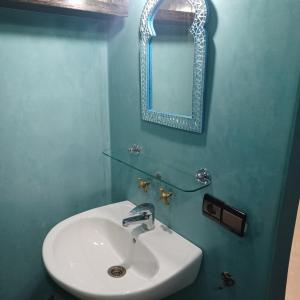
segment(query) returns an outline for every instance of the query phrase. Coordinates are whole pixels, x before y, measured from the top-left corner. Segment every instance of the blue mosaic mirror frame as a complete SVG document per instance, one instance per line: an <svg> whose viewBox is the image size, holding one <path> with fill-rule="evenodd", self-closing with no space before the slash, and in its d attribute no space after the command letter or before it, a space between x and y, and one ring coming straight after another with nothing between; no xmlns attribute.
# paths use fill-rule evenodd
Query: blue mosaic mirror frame
<svg viewBox="0 0 300 300"><path fill-rule="evenodd" d="M141 114L143 120L183 130L199 133L203 133L204 117L204 110L203 106L204 98L204 92L206 61L206 46L207 46L205 25L207 17L207 5L205 0L189 0L195 11L195 17L191 27L189 29L194 39L194 61L193 72L192 111L192 116L187 116L169 113L159 112L150 109L151 98L151 59L150 55L151 47L151 38L155 35L153 27L153 18L157 9L163 0L147 0L143 10L140 22L140 69L141 91Z"/></svg>

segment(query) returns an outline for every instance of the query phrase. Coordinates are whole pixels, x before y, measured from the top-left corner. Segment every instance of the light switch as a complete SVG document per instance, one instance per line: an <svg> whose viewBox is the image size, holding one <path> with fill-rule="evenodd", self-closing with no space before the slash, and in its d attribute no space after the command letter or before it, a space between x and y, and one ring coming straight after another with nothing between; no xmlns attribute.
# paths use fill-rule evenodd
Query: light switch
<svg viewBox="0 0 300 300"><path fill-rule="evenodd" d="M205 215L217 222L221 224L228 229L233 232L243 237L245 231L246 223L246 214L237 209L230 206L224 202L208 194L205 194L203 200L203 205L202 210L204 215Z"/></svg>
<svg viewBox="0 0 300 300"><path fill-rule="evenodd" d="M203 205L203 213L207 215L208 217L212 218L217 221L220 222L221 218L222 206L223 208L224 203L215 198L209 197L204 196ZM206 195L208 195L207 193Z"/></svg>

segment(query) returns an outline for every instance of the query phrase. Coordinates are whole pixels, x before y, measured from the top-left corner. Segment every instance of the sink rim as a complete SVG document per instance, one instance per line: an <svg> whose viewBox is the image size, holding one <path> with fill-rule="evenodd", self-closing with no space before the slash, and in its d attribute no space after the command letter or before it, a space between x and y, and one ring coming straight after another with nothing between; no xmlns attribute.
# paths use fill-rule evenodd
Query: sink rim
<svg viewBox="0 0 300 300"><path fill-rule="evenodd" d="M50 276L59 284L69 291L73 291L74 294L86 297L100 297L98 299L114 297L116 299L121 296L120 291L113 290L107 294L107 291L101 291L101 295L99 294L99 290L87 290L82 288L78 288L75 284L64 278L62 273L59 268L55 268L55 262L49 259L49 253L52 257L51 251L54 245L55 239L59 234L61 230L67 226L71 226L82 219L88 219L97 218L111 222L118 226L131 236L132 228L125 228L121 226L121 219L114 214L110 215L107 211L107 218L103 217L98 214L100 210L106 207L111 207L115 205L123 205L127 207L128 211L135 206L134 204L129 201L120 202L92 209L72 216L56 224L49 232L44 240L42 252L43 261ZM160 264L160 260L157 256L161 256L156 253L146 244L152 234L152 240L155 231L161 232L161 227L167 228L165 227L167 226L157 220L155 220L155 229L139 236L139 242L143 244L149 251L151 251L158 262L158 272L150 279L151 283L147 283L130 291L129 295L136 296L152 290L162 286L176 276L176 272L171 276L168 274L166 266ZM174 235L184 239L185 244L189 244L189 249L193 248L194 254L193 258L189 257L189 263L184 266L176 266L176 264L172 265L173 269L179 272L183 272L188 269L193 264L199 264L198 271L199 271L203 254L201 249L190 242L171 229L169 229ZM120 279L112 279L116 281Z"/></svg>

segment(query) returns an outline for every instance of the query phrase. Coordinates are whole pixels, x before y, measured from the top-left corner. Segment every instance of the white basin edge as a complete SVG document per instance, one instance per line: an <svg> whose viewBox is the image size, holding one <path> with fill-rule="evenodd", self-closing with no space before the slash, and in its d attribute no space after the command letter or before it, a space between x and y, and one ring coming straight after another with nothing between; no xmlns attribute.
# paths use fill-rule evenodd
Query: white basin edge
<svg viewBox="0 0 300 300"><path fill-rule="evenodd" d="M183 239L180 235L169 228L170 237L163 228L167 227L159 221L155 219L155 229L151 231L142 234L138 237L140 242L144 244L154 255L164 260L164 264L160 265L158 274L149 280L148 284L134 290L135 295L141 294L142 295L148 291L152 291L153 287L158 288L163 285L165 286L165 294L168 295L177 291L183 288L180 283L180 279L184 272L189 269L187 276L191 277L188 280L190 285L195 279L199 270L203 254L201 249L185 239L185 243L189 248L189 254L185 262L185 267L181 267L181 261L177 264L170 260L169 256L172 256L172 252L168 253L168 247L172 247L173 239ZM80 219L93 218L97 218L106 219L121 226L122 219L127 216L123 211L116 215L114 208L115 203L109 205L103 206L80 213L64 220L59 223L52 228L44 240L42 252L45 266L50 275L56 282L65 287L72 290L74 294L81 295L82 291L73 284L64 280L63 275L59 273L55 267L53 253L51 253L51 247L49 247L59 233L62 228ZM129 212L135 205L127 200L116 204L123 205ZM84 291L86 295L92 299L97 299L99 291ZM110 299L119 298L118 294L113 292L100 295ZM184 249L171 249L176 260L176 251L184 251ZM162 233L164 237L164 246L162 244L158 237ZM129 232L133 231L131 226L123 229ZM162 253L161 249L166 245L166 253ZM175 283L177 287L174 291L174 280L179 282ZM170 269L173 275L171 277L168 272Z"/></svg>

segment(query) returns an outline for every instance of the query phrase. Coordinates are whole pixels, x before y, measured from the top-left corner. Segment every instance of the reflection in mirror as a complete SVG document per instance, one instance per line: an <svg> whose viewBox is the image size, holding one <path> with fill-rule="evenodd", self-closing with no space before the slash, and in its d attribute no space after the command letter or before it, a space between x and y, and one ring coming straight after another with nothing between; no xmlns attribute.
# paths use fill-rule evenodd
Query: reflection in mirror
<svg viewBox="0 0 300 300"><path fill-rule="evenodd" d="M151 44L152 80L151 79L152 100L149 104L149 109L159 112L169 113L188 116L192 117L192 101L193 79L194 41L193 37L189 29L190 29L194 19L195 10L188 0L163 0L158 7L154 16L153 23L154 35L151 40Z"/></svg>
<svg viewBox="0 0 300 300"><path fill-rule="evenodd" d="M141 90L141 112L143 120L163 125L193 132L202 133L203 129L203 106L206 51L206 35L205 26L207 14L206 0L146 0L140 23L140 68Z"/></svg>

